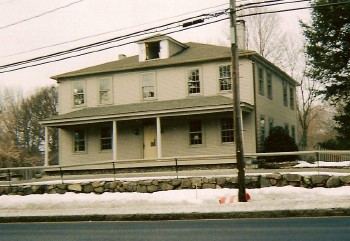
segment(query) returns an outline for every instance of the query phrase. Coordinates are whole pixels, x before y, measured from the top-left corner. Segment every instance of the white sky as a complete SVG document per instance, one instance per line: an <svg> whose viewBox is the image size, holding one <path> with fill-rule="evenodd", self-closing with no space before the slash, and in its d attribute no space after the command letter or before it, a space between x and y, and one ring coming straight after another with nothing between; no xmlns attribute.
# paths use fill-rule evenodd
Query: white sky
<svg viewBox="0 0 350 241"><path fill-rule="evenodd" d="M3 65L44 55L107 39L150 27L159 25L209 11L220 10L228 7L229 0L118 0L17 0L0 0L0 65ZM53 84L56 82L50 79L51 76L106 62L112 61L117 59L118 54L122 53L129 56L137 54L137 47L134 43L126 46L80 57L8 73L0 74L0 90L6 87L23 89L24 93L30 94L36 88ZM224 39L225 23L221 22L207 26L169 35L181 42L200 42L216 44ZM301 10L282 14L282 25L288 32L298 34L298 18L307 19L310 10ZM116 31L96 37L22 54L15 54L39 48L124 28L129 28L122 31ZM12 26L7 26L57 8L65 6L72 3L76 3L70 6ZM282 8L289 8L307 5L305 4L289 4ZM249 1L238 0L237 5L244 3ZM211 8L200 12L194 11ZM182 16L177 16L187 13L192 13ZM146 25L138 26L150 22Z"/></svg>

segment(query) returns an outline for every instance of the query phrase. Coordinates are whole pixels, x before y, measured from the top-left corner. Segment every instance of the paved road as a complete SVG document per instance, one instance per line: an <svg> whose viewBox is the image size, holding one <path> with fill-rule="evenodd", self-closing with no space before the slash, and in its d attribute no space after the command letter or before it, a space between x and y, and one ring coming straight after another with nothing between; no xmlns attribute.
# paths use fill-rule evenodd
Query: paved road
<svg viewBox="0 0 350 241"><path fill-rule="evenodd" d="M184 240L201 241L220 241L227 240L234 241L238 240L257 241L309 241L313 240L322 241L341 241L350 240L350 217L340 217L336 218L297 218L275 219L254 219L220 220L211 220L144 222L91 222L69 223L42 223L0 224L0 241L54 241L59 240L70 241L81 240L88 241L96 240L100 241L117 240L126 240L139 241L143 240L158 241L165 241L172 240L180 241Z"/></svg>

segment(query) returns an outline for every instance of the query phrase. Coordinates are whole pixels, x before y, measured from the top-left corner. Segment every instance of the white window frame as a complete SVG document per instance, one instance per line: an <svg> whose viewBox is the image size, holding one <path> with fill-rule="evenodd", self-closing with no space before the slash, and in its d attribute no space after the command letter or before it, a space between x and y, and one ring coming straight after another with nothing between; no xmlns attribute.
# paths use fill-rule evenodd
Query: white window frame
<svg viewBox="0 0 350 241"><path fill-rule="evenodd" d="M287 107L288 107L288 86L287 81L283 80L282 83L282 93L283 105Z"/></svg>
<svg viewBox="0 0 350 241"><path fill-rule="evenodd" d="M112 150L113 146L113 131L112 126L101 126L100 129L100 150L103 151L108 151ZM103 128L110 129L110 136L103 137L102 134L103 134L103 130L102 130ZM110 148L103 148L103 140L106 140L110 142Z"/></svg>
<svg viewBox="0 0 350 241"><path fill-rule="evenodd" d="M264 92L265 86L264 86L265 84L264 75L264 71L263 67L258 67L258 88L259 94L263 96L265 95L265 90Z"/></svg>
<svg viewBox="0 0 350 241"><path fill-rule="evenodd" d="M107 77L105 78L100 78L99 81L99 91L98 95L99 103L100 105L104 105L113 104L113 82L112 77ZM109 88L105 89L102 89L102 81L107 81L108 83ZM102 95L103 93L107 93L108 99L104 101L102 99Z"/></svg>
<svg viewBox="0 0 350 241"><path fill-rule="evenodd" d="M224 117L220 119L220 133L221 143L224 144L230 144L234 143L235 138L234 134L234 122L233 117ZM232 141L224 141L224 137L229 138L231 138L231 131L232 133ZM223 125L227 123L223 123L226 121L229 122L231 126L228 128ZM230 133L230 135L224 135L224 133Z"/></svg>
<svg viewBox="0 0 350 241"><path fill-rule="evenodd" d="M218 66L218 73L219 87L219 91L222 92L231 92L232 90L232 69L231 64L223 64ZM226 76L226 74L223 78L221 75L221 68L229 68L229 76ZM231 88L226 89L222 89L223 86L228 86ZM225 79L227 83L223 85L222 86L222 81L225 81ZM223 73L227 73L227 69L226 71Z"/></svg>
<svg viewBox="0 0 350 241"><path fill-rule="evenodd" d="M72 134L73 144L73 153L78 154L88 153L87 152L87 133L86 129L81 128L77 128L75 129L74 129ZM78 131L82 131L84 136L83 139L76 139L76 135L74 134ZM80 150L80 148L77 150L76 146L77 147L76 143L78 142L82 142L83 140L84 146L84 150Z"/></svg>
<svg viewBox="0 0 350 241"><path fill-rule="evenodd" d="M197 95L201 95L203 90L202 79L201 69L198 67L195 67L187 69L186 75L187 87L187 91L189 96ZM198 83L199 85L199 92L191 93L190 90L191 83ZM189 80L195 75L192 75L193 71L198 71L198 81ZM198 87L194 86L193 89L195 89Z"/></svg>
<svg viewBox="0 0 350 241"><path fill-rule="evenodd" d="M82 107L86 106L86 85L85 81L75 81L73 82L72 83L72 98L73 106L76 107ZM78 84L82 84L82 87L83 93L78 93L76 90L76 85L80 85ZM82 101L83 99L82 103L78 104L76 101L76 99L78 95L82 95L83 96Z"/></svg>
<svg viewBox="0 0 350 241"><path fill-rule="evenodd" d="M289 88L289 95L290 105L290 109L293 110L295 109L295 99L294 95L295 97L294 90L294 89L291 85Z"/></svg>
<svg viewBox="0 0 350 241"><path fill-rule="evenodd" d="M155 72L148 72L146 73L142 73L141 76L141 81L140 79L141 85L141 96L142 100L152 100L157 98L157 87L156 76ZM145 76L152 76L153 85L145 85ZM150 88L153 87L153 96L147 96L146 94L152 92L144 92L146 88Z"/></svg>
<svg viewBox="0 0 350 241"><path fill-rule="evenodd" d="M204 137L203 120L201 119L191 119L193 120L189 120L188 125L189 140L189 144L191 147L196 146L203 146L204 144ZM200 124L200 131L195 131L191 130L192 125L190 124L194 122L199 122ZM201 143L192 143L192 139L195 139L195 136L193 135L199 135L199 137L198 137L201 141Z"/></svg>
<svg viewBox="0 0 350 241"><path fill-rule="evenodd" d="M267 97L272 100L273 98L273 90L272 77L272 73L268 71L266 73L267 92Z"/></svg>

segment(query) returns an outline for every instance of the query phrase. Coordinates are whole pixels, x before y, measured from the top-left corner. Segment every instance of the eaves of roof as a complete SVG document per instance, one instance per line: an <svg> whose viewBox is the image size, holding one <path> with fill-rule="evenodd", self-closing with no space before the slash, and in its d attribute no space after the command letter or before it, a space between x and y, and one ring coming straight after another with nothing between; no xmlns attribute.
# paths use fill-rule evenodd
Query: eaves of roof
<svg viewBox="0 0 350 241"><path fill-rule="evenodd" d="M79 110L56 116L41 121L41 124L48 126L59 126L70 125L78 123L91 123L100 122L112 119L118 119L122 120L129 119L135 119L148 118L153 115L170 116L176 116L187 113L207 113L221 111L231 111L233 106L233 99L223 96L208 96L202 97L190 97L176 100L154 101L121 105L115 105L100 107L93 107L83 108Z"/></svg>
<svg viewBox="0 0 350 241"><path fill-rule="evenodd" d="M101 74L113 73L120 72L129 72L144 69L148 69L161 68L173 66L184 65L194 63L213 61L224 60L229 60L231 57L231 51L229 47L218 46L206 44L194 43L185 43L188 47L180 52L166 59L159 59L144 61L139 62L138 56L133 56L123 59L106 63L99 65L86 68L79 70L58 75L50 77L58 81L60 81L69 78L92 75ZM239 54L242 57L257 54L253 51L240 51Z"/></svg>

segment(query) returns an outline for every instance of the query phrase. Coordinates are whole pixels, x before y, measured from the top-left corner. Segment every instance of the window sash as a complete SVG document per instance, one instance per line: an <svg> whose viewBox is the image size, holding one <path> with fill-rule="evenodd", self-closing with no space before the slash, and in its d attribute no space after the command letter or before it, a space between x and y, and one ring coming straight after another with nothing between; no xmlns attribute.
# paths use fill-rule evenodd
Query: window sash
<svg viewBox="0 0 350 241"><path fill-rule="evenodd" d="M84 83L82 82L75 82L77 83L73 83L73 100L74 106L81 106L85 104L84 85Z"/></svg>
<svg viewBox="0 0 350 241"><path fill-rule="evenodd" d="M84 130L75 130L73 134L74 150L74 152L82 152L86 151L86 135Z"/></svg>
<svg viewBox="0 0 350 241"><path fill-rule="evenodd" d="M221 139L222 143L228 143L234 142L234 127L233 118L225 118L221 120Z"/></svg>
<svg viewBox="0 0 350 241"><path fill-rule="evenodd" d="M196 69L188 71L188 88L189 94L197 94L201 92L201 87L200 80L199 69Z"/></svg>
<svg viewBox="0 0 350 241"><path fill-rule="evenodd" d="M194 121L190 121L189 127L190 145L199 145L203 144L203 137L202 128L202 124L201 120L196 120Z"/></svg>
<svg viewBox="0 0 350 241"><path fill-rule="evenodd" d="M283 82L283 102L284 106L288 106L288 100L287 87L287 83L285 82Z"/></svg>
<svg viewBox="0 0 350 241"><path fill-rule="evenodd" d="M258 70L258 74L259 90L259 94L264 95L264 77L263 70L264 69L260 68Z"/></svg>
<svg viewBox="0 0 350 241"><path fill-rule="evenodd" d="M101 150L108 150L112 149L112 128L110 127L102 127L100 131L101 131L101 135L100 140Z"/></svg>
<svg viewBox="0 0 350 241"><path fill-rule="evenodd" d="M290 107L293 111L294 109L294 90L291 86L289 90L290 92Z"/></svg>
<svg viewBox="0 0 350 241"><path fill-rule="evenodd" d="M223 66L219 66L219 77L220 91L228 91L232 89L231 80L231 65L227 65Z"/></svg>
<svg viewBox="0 0 350 241"><path fill-rule="evenodd" d="M112 80L110 79L100 79L99 83L100 87L99 90L100 104L111 104L112 102Z"/></svg>
<svg viewBox="0 0 350 241"><path fill-rule="evenodd" d="M273 94L272 89L272 77L271 73L268 72L267 75L267 94L269 99L271 99L273 98L272 95L273 97L272 92Z"/></svg>
<svg viewBox="0 0 350 241"><path fill-rule="evenodd" d="M155 77L153 73L151 74L143 74L142 77L142 93L143 99L155 98Z"/></svg>

